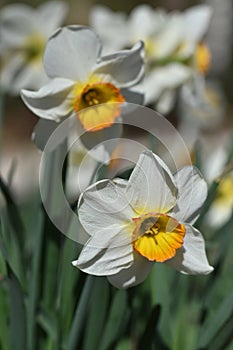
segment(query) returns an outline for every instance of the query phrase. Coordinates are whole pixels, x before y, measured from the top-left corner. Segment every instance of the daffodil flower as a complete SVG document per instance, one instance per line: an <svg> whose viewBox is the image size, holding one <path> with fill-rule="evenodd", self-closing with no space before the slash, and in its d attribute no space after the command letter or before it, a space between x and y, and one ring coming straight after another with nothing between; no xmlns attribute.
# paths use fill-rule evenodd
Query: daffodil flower
<svg viewBox="0 0 233 350"><path fill-rule="evenodd" d="M35 9L25 4L13 4L3 7L0 13L1 50L1 76L0 83L2 88L13 94L18 94L22 88L26 88L37 89L47 82L48 78L44 72L42 59L46 43L48 38L62 23L67 12L67 3L60 1L51 1L44 4Z"/></svg>
<svg viewBox="0 0 233 350"><path fill-rule="evenodd" d="M77 261L72 264L85 272L93 275L106 276L113 285L119 288L126 288L138 284L145 279L155 262L165 263L186 274L209 274L213 269L209 264L206 256L203 236L193 225L199 214L207 193L206 183L195 168L188 166L181 169L173 176L163 161L150 151L142 153L128 181L117 179L115 181L103 180L91 185L81 196L79 201L78 210L80 221L84 228L90 236Z"/></svg>
<svg viewBox="0 0 233 350"><path fill-rule="evenodd" d="M233 173L231 170L231 172L221 178L220 178L216 195L216 197L213 202L207 215L208 222L211 227L218 228L225 224L232 216L233 214Z"/></svg>
<svg viewBox="0 0 233 350"><path fill-rule="evenodd" d="M162 113L167 114L174 106L177 96L177 89L192 80L193 76L198 75L203 75L208 71L211 59L209 49L202 41L204 35L208 28L211 16L211 11L209 7L204 5L200 5L188 9L182 13L174 13L170 15L170 19L167 24L158 36L156 43L157 48L150 70L145 79L144 87L145 89L145 103L150 104L155 104L156 109Z"/></svg>
<svg viewBox="0 0 233 350"><path fill-rule="evenodd" d="M210 54L208 48L202 41L203 37L207 30L209 25L211 14L211 10L208 6L204 5L195 6L182 12L175 11L168 13L159 9L155 10L149 6L145 5L140 5L133 10L128 17L122 13L115 13L103 6L95 6L92 12L90 20L92 25L103 40L107 51L114 48L127 47L137 40L143 40L145 44L146 62L146 73L144 82L145 98L145 103L152 105L161 113L166 114L171 110L175 103L177 89L188 81L195 72L206 73L209 67L210 59ZM106 27L111 29L106 31Z"/></svg>
<svg viewBox="0 0 233 350"><path fill-rule="evenodd" d="M153 55L153 49L155 48L154 39L161 29L161 28L166 22L168 17L164 10L153 10L150 6L143 4L145 5L140 5L134 8L128 18L125 12L114 12L107 7L102 5L98 5L94 6L90 13L90 23L103 40L104 46L103 50L108 51L118 50L130 46L139 40L143 40L145 44L147 59ZM105 28L109 28L106 32Z"/></svg>
<svg viewBox="0 0 233 350"><path fill-rule="evenodd" d="M212 142L209 140L216 130L218 129L219 137L222 132L220 133L221 124L224 119L224 115L226 103L225 101L223 92L217 84L206 81L202 76L196 75L192 81L183 86L180 90L178 101L178 111L180 117L178 127L179 132L183 138L188 148L192 151L196 142L203 138L204 131L208 129L207 141L205 146L202 150L202 153L206 153L204 149L208 148L208 142L210 142L214 148L214 154L212 158L206 157L205 161L208 167L212 164L213 160L217 154L216 148L217 146L216 139Z"/></svg>
<svg viewBox="0 0 233 350"><path fill-rule="evenodd" d="M118 52L105 56L101 56L101 45L97 36L92 30L86 27L74 25L61 28L50 37L45 50L44 61L44 67L47 74L51 79L49 83L36 92L26 90L22 90L22 97L26 105L37 115L42 118L53 120L57 122L71 115L75 115L85 130L96 131L111 126L121 113L121 106L125 101L129 102L142 103L143 97L139 84L142 79L144 71L143 56L143 43L139 42L130 50L126 50ZM96 106L96 108L90 109L86 108Z"/></svg>

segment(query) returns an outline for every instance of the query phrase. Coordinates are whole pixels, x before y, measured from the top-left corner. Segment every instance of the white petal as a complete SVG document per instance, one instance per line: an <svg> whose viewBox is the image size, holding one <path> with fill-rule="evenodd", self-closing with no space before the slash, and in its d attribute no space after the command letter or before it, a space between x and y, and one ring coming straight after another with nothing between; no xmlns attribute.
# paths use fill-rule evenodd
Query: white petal
<svg viewBox="0 0 233 350"><path fill-rule="evenodd" d="M4 7L1 11L0 16L0 24L1 40L3 43L3 47L19 47L23 42L28 35L34 31L35 27L34 21L35 13L33 9L26 5L22 4L13 4Z"/></svg>
<svg viewBox="0 0 233 350"><path fill-rule="evenodd" d="M50 38L45 49L44 62L45 70L49 77L62 77L74 80L83 81L87 80L92 68L96 62L101 50L101 46L97 36L94 32L86 27L73 25L58 29Z"/></svg>
<svg viewBox="0 0 233 350"><path fill-rule="evenodd" d="M18 72L24 67L25 63L25 59L23 55L21 54L16 54L11 58L9 59L7 63L2 65L1 69L0 82L2 88L13 94L16 93L17 95L18 91L15 91L14 84L14 79Z"/></svg>
<svg viewBox="0 0 233 350"><path fill-rule="evenodd" d="M142 153L129 179L126 194L132 207L139 212L166 212L175 206L176 201L176 194L177 190L174 184L173 177L166 165L161 159L150 151L147 151Z"/></svg>
<svg viewBox="0 0 233 350"><path fill-rule="evenodd" d="M178 171L174 176L175 181L178 188L178 194L176 206L173 208L172 212L174 216L178 221L185 222L192 224L196 221L200 213L202 207L206 199L208 190L207 185L197 168L190 166L186 166Z"/></svg>
<svg viewBox="0 0 233 350"><path fill-rule="evenodd" d="M137 105L142 105L144 101L144 90L142 85L140 84L137 85L131 88L123 88L121 89L121 93L125 98L126 101L130 103L139 104Z"/></svg>
<svg viewBox="0 0 233 350"><path fill-rule="evenodd" d="M184 34L184 20L182 15L178 13L175 13L168 17L168 19L164 25L164 29L161 31L156 39L156 58L162 58L171 55L183 40Z"/></svg>
<svg viewBox="0 0 233 350"><path fill-rule="evenodd" d="M109 276L108 277L109 282L114 286L120 289L123 288L128 288L139 284L144 281L154 265L154 262L152 262L148 260L136 253L134 253L134 261L132 265L128 268L123 269L115 275Z"/></svg>
<svg viewBox="0 0 233 350"><path fill-rule="evenodd" d="M13 74L12 79L10 90L14 93L20 94L19 93L21 89L37 89L48 82L48 78L44 72L42 66L43 65L38 65L38 66L30 64L25 63Z"/></svg>
<svg viewBox="0 0 233 350"><path fill-rule="evenodd" d="M1 86L5 89L11 94L19 94L20 90L24 88L32 89L36 89L40 87L49 80L42 69L42 65L38 64L39 65L28 64L25 60L23 53L18 53L9 58L7 62L2 66L0 82Z"/></svg>
<svg viewBox="0 0 233 350"><path fill-rule="evenodd" d="M191 41L195 43L198 43L202 39L204 35L207 31L209 24L211 18L212 12L210 7L206 5L201 5L193 7L192 7L186 10L184 14L185 28L184 36L185 35L187 41Z"/></svg>
<svg viewBox="0 0 233 350"><path fill-rule="evenodd" d="M128 87L133 86L137 84L142 80L144 73L144 60L143 62L144 54L144 44L141 42L136 43L132 49L120 51L110 55L102 57L100 61L95 68L93 73L110 75L113 80L118 87Z"/></svg>
<svg viewBox="0 0 233 350"><path fill-rule="evenodd" d="M175 104L176 97L176 93L175 89L168 89L164 91L162 95L159 99L156 105L156 110L163 115L166 115L171 111Z"/></svg>
<svg viewBox="0 0 233 350"><path fill-rule="evenodd" d="M87 132L80 126L76 122L76 124L80 131L77 133L80 135L80 139L82 143L90 152L91 156L95 159L100 163L108 164L110 160L112 152L113 152L118 142L122 135L123 131L122 122L120 116L115 123L111 126L94 132ZM94 106L89 108L95 108ZM79 114L83 112L81 111Z"/></svg>
<svg viewBox="0 0 233 350"><path fill-rule="evenodd" d="M232 206L228 204L228 205L225 203L221 205L217 205L214 203L213 203L205 218L208 223L208 225L212 228L216 229L219 228L225 224L231 217L233 213Z"/></svg>
<svg viewBox="0 0 233 350"><path fill-rule="evenodd" d="M100 37L103 42L105 51L106 47L108 52L112 52L115 50L119 50L127 46L132 43L129 42L128 27L126 16L126 14L122 12L114 12L108 8L101 5L97 5L92 8L90 16L90 24L95 30Z"/></svg>
<svg viewBox="0 0 233 350"><path fill-rule="evenodd" d="M52 34L52 32L56 30L62 23L63 22L68 11L68 4L63 1L50 1L41 5L36 11L38 28L41 28L41 31L43 31L47 37Z"/></svg>
<svg viewBox="0 0 233 350"><path fill-rule="evenodd" d="M190 225L185 224L186 229L186 233L184 239L184 243L182 247L178 250L174 258L170 259L171 260L166 261L166 264L185 274L190 274L194 275L201 274L207 274L213 271L213 267L210 266L208 262L205 250L205 243L202 234L196 229Z"/></svg>
<svg viewBox="0 0 233 350"><path fill-rule="evenodd" d="M137 38L137 40L144 40L150 37L151 35L156 33L161 27L163 20L162 12L153 10L149 5L143 4L144 5L140 5L133 9L129 16L128 25L130 29L131 38Z"/></svg>
<svg viewBox="0 0 233 350"><path fill-rule="evenodd" d="M145 100L145 105L156 101L160 96L164 90L169 89L174 89L176 88L188 80L191 75L191 70L184 65L173 63L175 64L170 64L164 67L156 68L150 72L144 80Z"/></svg>
<svg viewBox="0 0 233 350"><path fill-rule="evenodd" d="M201 153L201 168L204 175L208 182L210 183L213 181L223 173L225 165L227 162L228 157L228 153L230 149L231 139L232 135L231 134L232 131L231 128L224 128L216 128L214 132L210 132L202 133L202 135L199 135L199 141L202 152Z"/></svg>
<svg viewBox="0 0 233 350"><path fill-rule="evenodd" d="M58 126L58 123L54 121L45 119L40 119L36 125L33 131L32 136L32 140L39 149L43 151L47 142L49 138Z"/></svg>
<svg viewBox="0 0 233 350"><path fill-rule="evenodd" d="M85 192L80 197L78 208L78 212L81 223L85 229L91 236L98 232L102 235L105 231L110 234L111 230L117 229L118 231L123 228L127 224L132 224L133 228L133 223L131 219L136 216L134 211L133 211L123 193L118 186L114 185L114 183L109 180L102 180L87 188Z"/></svg>
<svg viewBox="0 0 233 350"><path fill-rule="evenodd" d="M114 179L113 180L114 184L123 190L125 190L127 186L128 182L129 181L121 178L116 178Z"/></svg>
<svg viewBox="0 0 233 350"><path fill-rule="evenodd" d="M47 119L58 121L62 118L68 116L71 111L71 104L69 98L69 93L73 90L74 82L66 79L58 78L54 79L44 86L38 91L34 92L35 91L23 90L21 91L21 95L24 102L31 111L40 117Z"/></svg>
<svg viewBox="0 0 233 350"><path fill-rule="evenodd" d="M65 183L65 192L68 199L70 203L77 201L80 194L82 192L89 186L96 170L98 164L96 160L89 154L82 144L79 139L72 145L69 151L68 160Z"/></svg>
<svg viewBox="0 0 233 350"><path fill-rule="evenodd" d="M133 261L133 249L131 241L128 235L128 231L124 228L119 230L115 228L103 233L99 232L92 236L85 245L77 261L73 261L73 265L77 267L83 271L87 273L95 275L104 276L115 274L119 272L123 268L127 268L132 265Z"/></svg>

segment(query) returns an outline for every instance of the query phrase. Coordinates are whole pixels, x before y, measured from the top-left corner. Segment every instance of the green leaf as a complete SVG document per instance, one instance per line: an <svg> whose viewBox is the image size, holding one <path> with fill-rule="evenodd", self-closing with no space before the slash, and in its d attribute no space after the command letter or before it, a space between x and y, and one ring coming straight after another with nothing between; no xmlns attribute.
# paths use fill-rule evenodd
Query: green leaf
<svg viewBox="0 0 233 350"><path fill-rule="evenodd" d="M89 305L89 301L92 293L94 282L94 276L88 275L85 282L79 302L76 309L74 317L69 336L67 346L67 350L77 350L78 348L81 336L83 330L85 317L88 311Z"/></svg>
<svg viewBox="0 0 233 350"><path fill-rule="evenodd" d="M8 263L9 258L2 238L1 231L0 233L0 249L2 253L6 260L7 272L8 276L6 280L8 286L9 304L10 317L9 332L10 340L12 349L19 350L26 350L26 317L24 301L24 295L20 284L16 276Z"/></svg>
<svg viewBox="0 0 233 350"><path fill-rule="evenodd" d="M113 346L118 340L122 335L123 331L127 324L129 320L129 309L127 305L127 295L125 290L116 290L109 314L109 317L107 318L106 325L99 348L102 350L111 349L115 348Z"/></svg>
<svg viewBox="0 0 233 350"><path fill-rule="evenodd" d="M49 338L49 343L54 343L56 339L57 335L56 320L55 314L49 313L47 309L42 306L37 317L37 321L38 323L47 335L48 340Z"/></svg>
<svg viewBox="0 0 233 350"><path fill-rule="evenodd" d="M26 231L23 224L17 207L13 199L13 197L9 189L3 180L0 175L0 189L2 192L6 201L10 224L11 224L16 235L15 238L17 239L19 247L22 252L24 251L24 245L22 233L22 232Z"/></svg>
<svg viewBox="0 0 233 350"><path fill-rule="evenodd" d="M211 316L202 327L202 331L200 335L199 346L199 348L207 348L211 342L213 342L215 338L219 333L225 326L228 321L233 318L233 307L232 309L233 301L233 293L232 293L224 300L214 314L212 318Z"/></svg>
<svg viewBox="0 0 233 350"><path fill-rule="evenodd" d="M86 350L98 348L98 344L99 344L106 321L109 304L110 298L110 287L108 282L106 278L97 277L93 290L93 297L90 302L89 316L87 320L86 326L86 330L84 338L84 342L83 349Z"/></svg>
<svg viewBox="0 0 233 350"><path fill-rule="evenodd" d="M9 343L9 336L8 317L8 300L6 291L4 287L6 281L2 280L0 275L0 349L4 350L8 350L10 346Z"/></svg>
<svg viewBox="0 0 233 350"><path fill-rule="evenodd" d="M9 271L9 277L8 281L9 289L9 295L10 317L10 324L9 328L10 330L10 334L11 348L17 350L26 350L26 317L24 301L24 295L21 287L17 278L12 271L8 265Z"/></svg>
<svg viewBox="0 0 233 350"><path fill-rule="evenodd" d="M27 315L28 317L27 322L28 342L27 346L28 350L35 350L37 342L36 335L36 317L38 306L39 297L41 289L41 275L42 251L44 235L43 226L44 218L40 210L37 214L37 224L34 231L34 242L32 262L32 268L30 272L29 285L28 292Z"/></svg>
<svg viewBox="0 0 233 350"><path fill-rule="evenodd" d="M75 289L78 279L80 275L80 271L72 265L72 261L76 259L79 251L77 243L67 238L66 238L64 242L63 249L60 258L60 263L58 275L59 275L59 292L57 306L59 314L60 329L62 330L62 338L65 339L67 338L70 328L72 320L72 313L75 307L75 301L74 297L75 293Z"/></svg>

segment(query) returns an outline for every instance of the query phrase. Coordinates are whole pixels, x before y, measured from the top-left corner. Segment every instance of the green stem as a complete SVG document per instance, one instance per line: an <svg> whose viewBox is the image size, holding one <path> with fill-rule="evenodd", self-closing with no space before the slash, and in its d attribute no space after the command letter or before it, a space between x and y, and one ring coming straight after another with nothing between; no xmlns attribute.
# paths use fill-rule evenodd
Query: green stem
<svg viewBox="0 0 233 350"><path fill-rule="evenodd" d="M3 136L2 138L3 134L3 119L4 103L4 95L3 91L0 90L0 155L1 157L2 142Z"/></svg>
<svg viewBox="0 0 233 350"><path fill-rule="evenodd" d="M191 58L189 57L187 58L186 56L185 58L177 56L170 56L163 58L154 60L150 65L152 69L153 68L166 65L172 63L177 63L186 65L190 65L191 61Z"/></svg>
<svg viewBox="0 0 233 350"><path fill-rule="evenodd" d="M42 226L42 222L44 222L44 216L39 217L39 224L35 234L35 240L33 252L34 252L33 257L29 294L28 309L28 350L34 350L36 347L36 317L39 298L41 285L40 277L40 273L42 258L42 252L44 237L44 231Z"/></svg>
<svg viewBox="0 0 233 350"><path fill-rule="evenodd" d="M68 341L67 350L74 350L78 349L78 345L83 328L84 323L83 321L85 318L87 311L90 298L93 289L93 285L95 280L94 276L90 275L88 275L86 279L84 287L82 290L82 292L79 303L78 304L75 313Z"/></svg>

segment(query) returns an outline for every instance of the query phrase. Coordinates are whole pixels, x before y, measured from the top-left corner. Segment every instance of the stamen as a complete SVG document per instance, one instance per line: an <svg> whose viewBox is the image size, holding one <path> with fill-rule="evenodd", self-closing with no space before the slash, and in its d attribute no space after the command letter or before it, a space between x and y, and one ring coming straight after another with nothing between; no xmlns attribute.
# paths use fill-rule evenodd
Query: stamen
<svg viewBox="0 0 233 350"><path fill-rule="evenodd" d="M155 261L162 262L167 260L171 258L176 254L176 250L180 248L183 244L183 238L185 235L185 227L176 220L168 215L164 214L150 213L137 218L132 219L135 223L136 227L133 234L133 247L138 253L146 258L151 261Z"/></svg>
<svg viewBox="0 0 233 350"><path fill-rule="evenodd" d="M89 131L96 131L111 126L114 122L115 118L120 117L120 103L124 103L125 99L121 94L120 90L110 83L97 82L92 84L87 84L81 91L77 88L78 94L75 100L74 104L74 108L80 121L85 129ZM96 108L87 110L89 109L86 108L96 106Z"/></svg>
<svg viewBox="0 0 233 350"><path fill-rule="evenodd" d="M211 56L210 51L207 45L203 43L199 43L196 49L195 56L195 60L197 68L199 72L205 74L208 72L210 65L211 60Z"/></svg>

